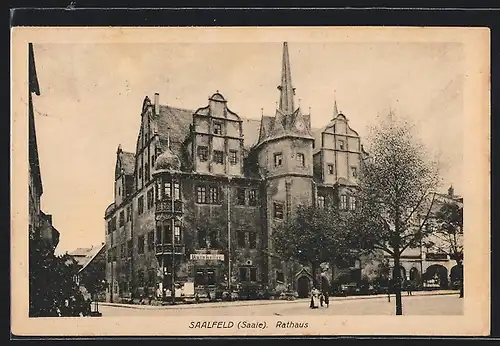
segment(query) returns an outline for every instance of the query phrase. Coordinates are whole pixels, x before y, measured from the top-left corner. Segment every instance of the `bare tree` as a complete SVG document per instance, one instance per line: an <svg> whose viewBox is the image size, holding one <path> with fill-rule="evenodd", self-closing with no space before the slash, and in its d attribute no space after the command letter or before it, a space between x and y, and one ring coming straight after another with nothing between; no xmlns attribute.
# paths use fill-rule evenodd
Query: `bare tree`
<svg viewBox="0 0 500 346"><path fill-rule="evenodd" d="M416 137L414 127L410 124L396 117L392 113L372 129L372 134L368 139L370 155L362 161L359 179L359 190L358 194L359 206L355 212L351 214L350 228L356 229L364 248L375 250L382 250L394 260L393 276L394 288L396 296L396 315L402 315L401 288L402 284L400 256L406 249L420 246L420 242L429 230L423 226L429 217L434 199L433 193L438 181L437 170L425 149Z"/></svg>

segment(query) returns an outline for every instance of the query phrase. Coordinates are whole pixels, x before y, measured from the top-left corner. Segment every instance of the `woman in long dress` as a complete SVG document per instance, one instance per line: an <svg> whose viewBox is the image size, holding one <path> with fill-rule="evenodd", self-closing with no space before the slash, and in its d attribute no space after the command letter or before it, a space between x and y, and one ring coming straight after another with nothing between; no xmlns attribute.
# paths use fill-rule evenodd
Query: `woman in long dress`
<svg viewBox="0 0 500 346"><path fill-rule="evenodd" d="M311 292L311 297L310 308L315 309L319 307L320 291L315 287L314 287Z"/></svg>

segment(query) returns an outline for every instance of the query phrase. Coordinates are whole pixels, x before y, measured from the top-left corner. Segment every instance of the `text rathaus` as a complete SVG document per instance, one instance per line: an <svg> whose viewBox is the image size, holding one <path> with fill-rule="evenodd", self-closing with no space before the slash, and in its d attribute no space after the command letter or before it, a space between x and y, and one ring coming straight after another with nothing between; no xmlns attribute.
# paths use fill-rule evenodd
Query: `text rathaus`
<svg viewBox="0 0 500 346"><path fill-rule="evenodd" d="M332 101L333 112L327 125L319 129L311 129L310 114L305 114L294 103L295 89L292 84L288 47L284 42L279 102L274 116L262 115L261 120L245 119L229 109L226 100L218 91L210 97L207 106L192 111L159 104L159 94L154 95L153 101L146 97L143 103L140 128L135 153L125 152L118 146L115 173L115 201L105 211L107 254L106 279L108 283L108 299L118 301L120 297L135 296L172 286L172 277L176 284L194 283L195 291L213 292L228 291L238 288L257 289L264 287L272 290L279 284L299 292L310 289L312 281L311 270L297 263L284 262L274 254L271 234L274 226L292 216L298 205L326 205L337 202L341 209L355 208L355 200L350 195L355 186L361 158L365 155L358 134L351 129L345 116L338 112L336 102Z"/></svg>

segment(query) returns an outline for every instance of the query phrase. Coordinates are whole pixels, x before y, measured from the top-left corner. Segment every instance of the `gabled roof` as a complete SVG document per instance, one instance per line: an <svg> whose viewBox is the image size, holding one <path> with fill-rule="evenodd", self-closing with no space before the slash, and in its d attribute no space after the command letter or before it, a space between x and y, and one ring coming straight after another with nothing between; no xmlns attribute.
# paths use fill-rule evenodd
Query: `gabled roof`
<svg viewBox="0 0 500 346"><path fill-rule="evenodd" d="M80 272L86 268L92 261L101 251L105 246L105 244L104 243L99 246L88 248L78 248L67 254L71 256L72 256L80 267L79 272Z"/></svg>

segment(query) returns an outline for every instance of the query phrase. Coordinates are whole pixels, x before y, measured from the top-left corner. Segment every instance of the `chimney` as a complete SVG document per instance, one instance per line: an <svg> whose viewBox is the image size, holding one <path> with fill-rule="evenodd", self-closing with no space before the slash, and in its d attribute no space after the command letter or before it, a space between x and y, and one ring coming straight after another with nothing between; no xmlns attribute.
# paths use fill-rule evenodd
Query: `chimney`
<svg viewBox="0 0 500 346"><path fill-rule="evenodd" d="M158 115L159 113L160 106L159 103L159 93L155 93L154 96L154 105L155 115Z"/></svg>

